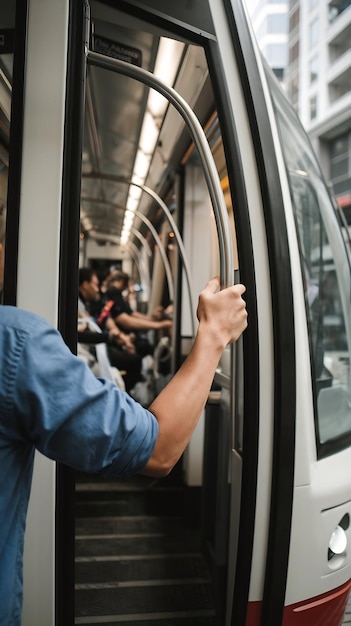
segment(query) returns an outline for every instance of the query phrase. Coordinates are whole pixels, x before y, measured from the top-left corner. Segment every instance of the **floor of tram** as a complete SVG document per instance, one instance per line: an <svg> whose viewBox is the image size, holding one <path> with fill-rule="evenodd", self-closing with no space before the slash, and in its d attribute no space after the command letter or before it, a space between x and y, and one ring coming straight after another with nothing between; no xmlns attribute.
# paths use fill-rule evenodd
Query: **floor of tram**
<svg viewBox="0 0 351 626"><path fill-rule="evenodd" d="M157 480L139 476L129 480L113 479L105 480L95 476L77 476L76 492L75 624L79 625L144 626L221 626L216 616L212 581L203 552L198 520L188 516L189 508L180 472L175 470L168 478Z"/></svg>

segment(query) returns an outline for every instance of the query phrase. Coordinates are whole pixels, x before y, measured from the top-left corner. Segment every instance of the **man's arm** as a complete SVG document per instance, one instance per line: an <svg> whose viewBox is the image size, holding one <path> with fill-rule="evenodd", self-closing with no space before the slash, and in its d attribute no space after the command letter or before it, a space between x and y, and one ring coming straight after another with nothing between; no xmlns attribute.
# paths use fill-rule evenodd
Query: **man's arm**
<svg viewBox="0 0 351 626"><path fill-rule="evenodd" d="M101 332L101 333L90 331L82 331L78 330L77 338L79 343L85 344L94 345L102 343L107 343L109 339L108 333Z"/></svg>
<svg viewBox="0 0 351 626"><path fill-rule="evenodd" d="M172 321L166 320L157 321L136 315L123 312L119 314L116 318L116 322L118 326L123 328L128 331L157 330L168 328L172 327Z"/></svg>
<svg viewBox="0 0 351 626"><path fill-rule="evenodd" d="M219 280L214 277L200 295L197 314L199 322L198 331L192 348L186 360L170 382L148 408L155 416L159 425L159 433L154 450L143 472L147 475L166 476L178 460L186 447L195 428L207 399L218 363L226 344L236 341L247 326L247 315L245 302L241 297L245 290L244 285L236 285L218 292Z"/></svg>

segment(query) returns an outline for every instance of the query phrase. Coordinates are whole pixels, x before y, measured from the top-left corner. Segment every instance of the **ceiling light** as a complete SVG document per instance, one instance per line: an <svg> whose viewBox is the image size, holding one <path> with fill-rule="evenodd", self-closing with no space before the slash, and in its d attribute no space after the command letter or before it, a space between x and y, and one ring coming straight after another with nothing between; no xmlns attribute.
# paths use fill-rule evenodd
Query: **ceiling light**
<svg viewBox="0 0 351 626"><path fill-rule="evenodd" d="M124 226L127 227L133 223L134 219L134 215L131 211L127 210L124 217Z"/></svg>
<svg viewBox="0 0 351 626"><path fill-rule="evenodd" d="M141 179L145 180L149 167L151 159L151 155L146 155L143 150L139 149L137 153L136 160L135 159L134 171L137 176Z"/></svg>
<svg viewBox="0 0 351 626"><path fill-rule="evenodd" d="M139 203L139 199L134 198L130 196L127 198L126 209L132 212L135 212L137 209Z"/></svg>
<svg viewBox="0 0 351 626"><path fill-rule="evenodd" d="M161 37L158 50L154 71L155 76L170 86L173 86L177 74L184 48L184 44L175 40ZM147 108L155 118L163 116L168 104L168 100L158 92L154 90L151 90L148 99Z"/></svg>
<svg viewBox="0 0 351 626"><path fill-rule="evenodd" d="M139 144L133 171L132 181L140 186L144 185L150 166L151 161L157 144L161 124L168 105L168 100L158 92L150 88L144 117L140 134ZM153 74L168 85L172 87L178 72L185 45L178 41L169 38L161 37L160 40ZM142 191L141 187L137 188L130 184L126 206L127 210L134 211L137 209ZM126 242L129 236L128 225L126 231L124 224L121 239L127 237Z"/></svg>
<svg viewBox="0 0 351 626"><path fill-rule="evenodd" d="M129 196L134 199L139 200L141 196L142 193L142 189L139 187L135 185L131 185L130 189L129 190ZM133 181L131 182L137 182L133 176Z"/></svg>
<svg viewBox="0 0 351 626"><path fill-rule="evenodd" d="M143 121L139 142L139 149L145 153L145 154L152 155L154 149L157 142L159 131L159 127L156 125L154 117L147 110L146 112Z"/></svg>

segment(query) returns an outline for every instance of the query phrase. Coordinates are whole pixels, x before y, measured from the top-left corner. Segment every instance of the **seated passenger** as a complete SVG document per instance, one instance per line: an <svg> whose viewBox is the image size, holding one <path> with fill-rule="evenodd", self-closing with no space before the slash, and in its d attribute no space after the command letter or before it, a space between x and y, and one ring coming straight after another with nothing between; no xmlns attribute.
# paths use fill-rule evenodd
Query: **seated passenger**
<svg viewBox="0 0 351 626"><path fill-rule="evenodd" d="M107 333L99 333L88 330L86 321L80 320L78 314L78 332L77 355L91 370L96 377L103 378L113 381L120 390L126 391L126 386L121 373L116 367L112 366L107 352L106 339ZM90 346L95 346L94 351Z"/></svg>
<svg viewBox="0 0 351 626"><path fill-rule="evenodd" d="M78 339L80 346L80 356L88 351L106 369L106 363L104 352L106 352L111 366L124 373L125 390L129 392L142 378L141 373L141 358L136 352L131 336L120 331L111 317L106 317L105 331L102 330L90 314L90 305L95 303L99 296L99 282L96 273L89 268L79 268L79 290L78 313L79 318ZM100 347L103 342L105 348Z"/></svg>
<svg viewBox="0 0 351 626"><path fill-rule="evenodd" d="M98 324L103 328L106 328L106 322L111 316L116 323L126 333L136 333L135 344L137 350L143 357L147 354L152 354L153 348L146 337L145 332L151 330L170 330L173 322L169 319L163 319L163 308L159 306L153 315L148 315L132 310L129 304L123 295L123 291L127 289L129 281L129 275L119 270L118 270L109 275L107 289L105 295L105 303L100 314L97 319Z"/></svg>

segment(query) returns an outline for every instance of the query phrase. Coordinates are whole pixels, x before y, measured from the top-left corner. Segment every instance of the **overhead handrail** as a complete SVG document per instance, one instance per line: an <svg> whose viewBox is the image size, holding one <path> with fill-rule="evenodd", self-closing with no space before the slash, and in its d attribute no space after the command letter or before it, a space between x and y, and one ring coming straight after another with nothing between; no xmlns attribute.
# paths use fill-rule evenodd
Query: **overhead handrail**
<svg viewBox="0 0 351 626"><path fill-rule="evenodd" d="M190 271L186 253L180 232L167 206L157 193L145 185L135 183L123 177L108 174L92 173L83 174L82 177L87 178L99 178L103 179L135 186L140 188L153 198L158 204L164 213L172 228L179 248L179 252L181 257L186 277L188 292L193 337L195 337L196 328L195 311L193 299L194 290L192 288ZM150 229L159 246L161 256L164 262L170 297L173 302L174 299L174 293L172 276L167 256L162 243L156 230L148 218L137 210L132 212L139 217ZM97 200L101 203L104 203L121 208L120 206L111 202ZM86 198L86 201L90 200Z"/></svg>
<svg viewBox="0 0 351 626"><path fill-rule="evenodd" d="M131 233L135 235L135 237L137 237L142 244L147 256L150 257L152 256L152 251L151 253L150 247L145 237L135 228L131 228Z"/></svg>
<svg viewBox="0 0 351 626"><path fill-rule="evenodd" d="M139 259L139 252L137 247L132 242L128 242L124 245L129 248L130 254L134 261L137 267L141 284L145 284L148 290L150 289L150 281L146 274L144 270L141 270L141 265ZM102 233L98 233L94 231L91 231L91 238L97 240L101 240L114 242L119 245L120 240L120 236Z"/></svg>
<svg viewBox="0 0 351 626"><path fill-rule="evenodd" d="M126 244L130 249L131 252L132 250L135 256L135 261L137 265L142 284L145 284L146 287L148 292L150 292L150 286L151 288L150 280L150 276L148 275L144 266L141 262L140 259L140 252L136 245L130 241Z"/></svg>
<svg viewBox="0 0 351 626"><path fill-rule="evenodd" d="M155 228L152 223L144 214L137 210L132 212L142 221L147 225L153 236L158 246L165 270L169 293L170 300L174 301L174 293L173 280L169 261L161 240ZM124 210L124 208L113 202L99 199L98 202L105 205L112 206L120 210ZM98 199L90 197L82 197L82 201L91 202ZM106 239L108 237L112 240L113 235L106 235ZM191 286L188 281L188 288L191 289ZM101 174L102 179L106 177ZM126 182L123 178L121 182ZM193 331L194 329L194 320L193 322ZM189 278L187 274L187 282ZM95 175L100 177L100 174Z"/></svg>
<svg viewBox="0 0 351 626"><path fill-rule="evenodd" d="M233 257L229 219L218 174L211 151L200 123L194 112L186 101L172 88L148 71L135 65L88 50L87 55L87 63L104 69L113 71L138 80L162 94L173 105L183 118L189 128L191 135L200 155L211 200L215 218L219 243L220 257L220 273L223 286L227 286L233 282Z"/></svg>

